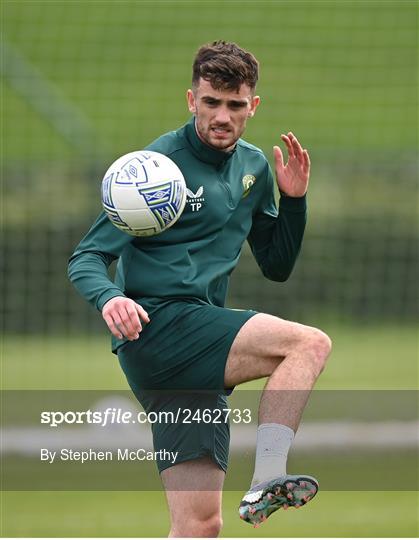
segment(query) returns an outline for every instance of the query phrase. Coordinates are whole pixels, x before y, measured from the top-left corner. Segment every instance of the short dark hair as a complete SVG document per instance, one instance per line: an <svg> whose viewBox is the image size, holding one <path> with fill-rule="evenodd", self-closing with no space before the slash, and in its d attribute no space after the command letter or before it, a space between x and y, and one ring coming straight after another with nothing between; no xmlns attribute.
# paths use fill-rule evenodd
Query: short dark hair
<svg viewBox="0 0 419 540"><path fill-rule="evenodd" d="M194 60L193 67L192 84L193 88L198 85L201 78L210 82L214 89L238 90L242 84L247 84L253 90L255 89L258 79L259 64L253 54L239 47L236 43L220 40L201 46L196 55Z"/></svg>

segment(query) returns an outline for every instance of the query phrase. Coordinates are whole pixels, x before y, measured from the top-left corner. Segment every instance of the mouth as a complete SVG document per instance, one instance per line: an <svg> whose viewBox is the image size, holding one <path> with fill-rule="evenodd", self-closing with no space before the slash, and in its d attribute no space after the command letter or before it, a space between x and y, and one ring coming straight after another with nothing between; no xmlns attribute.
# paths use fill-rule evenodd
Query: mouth
<svg viewBox="0 0 419 540"><path fill-rule="evenodd" d="M211 130L217 137L225 137L229 135L231 131L230 129L222 127L212 127Z"/></svg>

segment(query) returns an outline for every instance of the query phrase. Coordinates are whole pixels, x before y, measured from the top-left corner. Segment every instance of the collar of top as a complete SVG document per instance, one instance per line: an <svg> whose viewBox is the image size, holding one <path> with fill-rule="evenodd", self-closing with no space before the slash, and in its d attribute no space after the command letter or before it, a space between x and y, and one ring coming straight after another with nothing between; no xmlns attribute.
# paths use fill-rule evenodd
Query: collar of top
<svg viewBox="0 0 419 540"><path fill-rule="evenodd" d="M190 121L186 124L185 129L186 137L191 147L193 153L195 154L197 158L204 162L215 165L220 165L231 157L235 152L235 147L232 151L227 152L213 148L204 143L199 137L196 131L195 122L195 117L193 116Z"/></svg>

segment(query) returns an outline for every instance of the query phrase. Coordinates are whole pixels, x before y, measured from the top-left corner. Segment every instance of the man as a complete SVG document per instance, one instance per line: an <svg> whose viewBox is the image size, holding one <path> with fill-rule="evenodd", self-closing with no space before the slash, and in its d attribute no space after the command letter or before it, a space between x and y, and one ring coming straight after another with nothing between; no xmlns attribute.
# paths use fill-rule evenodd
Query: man
<svg viewBox="0 0 419 540"><path fill-rule="evenodd" d="M188 107L193 116L186 125L157 139L147 148L169 156L182 169L189 191L186 209L177 223L161 235L145 238L135 238L118 231L102 213L70 259L69 276L82 295L100 310L113 336L113 346L132 389L146 410L165 410L179 406L195 409L201 405L221 409L226 406L225 396L239 383L269 376L260 403L255 469L251 488L240 503L240 518L257 525L279 508L304 505L317 491L317 482L311 476L286 474L286 458L310 391L323 368L331 347L330 339L320 330L265 314L224 308L229 276L237 263L243 242L247 239L263 274L270 280L283 281L288 278L300 250L306 219L306 196L310 166L309 156L291 132L281 137L287 148L289 160L285 165L280 147L274 146L276 180L281 194L278 213L273 196L273 177L266 158L260 150L240 139L248 121L255 113L261 99L254 93L258 77L258 63L252 54L231 43L220 41L200 48L194 60L192 86L187 93ZM157 461L172 517L170 537L189 536L196 537L217 536L221 527L221 497L228 456L229 434L227 422L193 423L187 424L153 424L154 449L178 452L176 463ZM115 284L108 278L107 268L114 259L119 259ZM213 390L209 395L177 395L178 390Z"/></svg>

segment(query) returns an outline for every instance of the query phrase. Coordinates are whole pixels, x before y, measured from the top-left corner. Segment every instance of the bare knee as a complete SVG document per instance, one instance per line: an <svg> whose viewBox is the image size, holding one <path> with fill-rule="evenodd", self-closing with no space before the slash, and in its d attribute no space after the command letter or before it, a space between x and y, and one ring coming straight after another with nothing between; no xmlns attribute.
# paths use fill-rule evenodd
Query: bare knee
<svg viewBox="0 0 419 540"><path fill-rule="evenodd" d="M221 516L216 514L206 519L201 521L197 521L193 524L194 526L194 533L192 536L208 538L214 537L218 537L222 527L222 521Z"/></svg>
<svg viewBox="0 0 419 540"><path fill-rule="evenodd" d="M327 334L320 330L316 328L310 328L307 332L304 341L304 345L310 349L312 361L316 367L319 373L324 369L327 359L330 354L332 347L332 342L330 338Z"/></svg>
<svg viewBox="0 0 419 540"><path fill-rule="evenodd" d="M203 519L192 517L177 525L173 526L170 533L170 537L185 537L192 538L190 537L203 538L213 538L218 537L222 527L222 519L220 514L216 513Z"/></svg>

